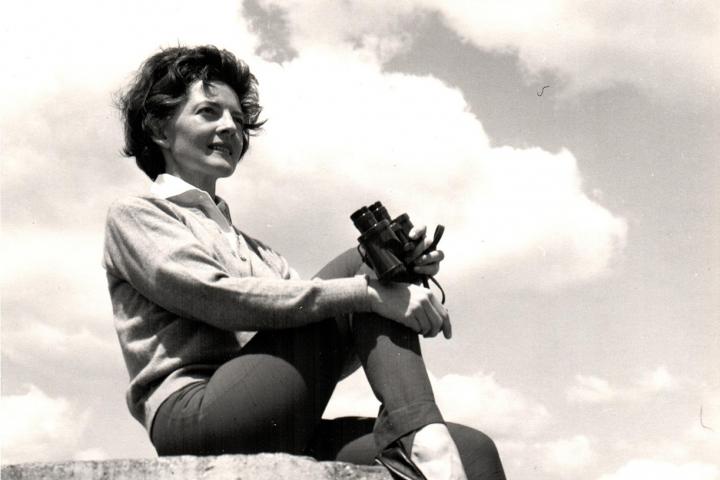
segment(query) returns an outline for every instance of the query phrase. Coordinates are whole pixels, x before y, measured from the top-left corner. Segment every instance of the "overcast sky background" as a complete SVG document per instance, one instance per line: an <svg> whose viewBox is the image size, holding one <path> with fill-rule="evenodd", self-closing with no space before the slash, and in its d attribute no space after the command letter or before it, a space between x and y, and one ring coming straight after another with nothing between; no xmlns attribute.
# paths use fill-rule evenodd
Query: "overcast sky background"
<svg viewBox="0 0 720 480"><path fill-rule="evenodd" d="M144 58L165 45L215 43L246 59L258 78L266 125L233 177L220 183L218 193L229 201L236 225L282 252L306 278L356 240L348 214L379 198L394 213L408 212L416 223L447 226L441 245L447 256L439 279L447 290L455 337L424 341L426 357L445 417L482 429L496 440L510 478L622 480L641 479L718 480L720 451L720 161L720 8L715 1L401 1L263 0L118 2L25 0L0 6L2 203L2 463L154 456L143 429L127 413L123 397L128 379L117 342L100 258L105 211L113 198L146 191L150 182L121 154L122 131L112 100ZM360 374L343 383L325 415L375 414L376 406Z"/></svg>

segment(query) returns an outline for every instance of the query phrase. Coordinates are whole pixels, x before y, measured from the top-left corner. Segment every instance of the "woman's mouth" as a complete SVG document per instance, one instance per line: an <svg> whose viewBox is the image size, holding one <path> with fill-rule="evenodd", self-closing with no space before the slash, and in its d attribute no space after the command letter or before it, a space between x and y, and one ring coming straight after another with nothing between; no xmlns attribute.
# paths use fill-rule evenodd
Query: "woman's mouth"
<svg viewBox="0 0 720 480"><path fill-rule="evenodd" d="M229 147L225 145L217 144L212 144L214 145L210 145L210 149L224 154L230 156L232 153L232 149Z"/></svg>

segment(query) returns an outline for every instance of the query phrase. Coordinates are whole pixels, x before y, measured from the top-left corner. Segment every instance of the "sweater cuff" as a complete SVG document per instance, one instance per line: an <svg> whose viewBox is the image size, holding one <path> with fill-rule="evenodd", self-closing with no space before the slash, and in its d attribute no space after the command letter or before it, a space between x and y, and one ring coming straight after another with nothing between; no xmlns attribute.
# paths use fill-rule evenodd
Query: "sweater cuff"
<svg viewBox="0 0 720 480"><path fill-rule="evenodd" d="M354 304L353 312L372 312L369 291L368 293L369 281L369 276L364 274L362 275L357 275L351 278L358 284L358 286L353 300Z"/></svg>

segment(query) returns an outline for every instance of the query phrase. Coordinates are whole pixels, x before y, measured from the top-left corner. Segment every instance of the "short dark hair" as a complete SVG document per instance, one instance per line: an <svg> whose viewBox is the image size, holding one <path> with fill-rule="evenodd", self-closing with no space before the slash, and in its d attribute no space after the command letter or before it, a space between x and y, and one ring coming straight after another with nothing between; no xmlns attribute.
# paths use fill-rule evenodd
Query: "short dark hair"
<svg viewBox="0 0 720 480"><path fill-rule="evenodd" d="M258 119L262 109L259 103L256 79L245 63L226 50L208 45L195 47L180 46L161 50L147 59L142 65L135 78L118 100L118 106L122 112L125 136L124 154L129 157L135 157L137 165L153 180L160 174L165 172L165 160L159 146L152 139L161 122L171 117L177 108L187 97L189 86L199 80L206 84L216 81L225 83L237 94L245 120L242 131L243 141L241 159L249 147L249 137L257 132L265 122Z"/></svg>

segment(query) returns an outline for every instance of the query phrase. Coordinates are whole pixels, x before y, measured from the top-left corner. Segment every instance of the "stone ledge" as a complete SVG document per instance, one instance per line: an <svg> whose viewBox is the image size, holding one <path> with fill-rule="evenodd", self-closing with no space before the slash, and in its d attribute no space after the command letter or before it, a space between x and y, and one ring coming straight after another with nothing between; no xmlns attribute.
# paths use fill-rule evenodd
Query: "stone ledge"
<svg viewBox="0 0 720 480"><path fill-rule="evenodd" d="M298 479L327 480L390 480L390 475L384 468L377 466L361 466L338 462L319 462L311 458L284 454L260 454L256 455L230 455L199 457L193 456L162 457L153 459L131 459L96 461L75 461L56 463L30 463L2 466L2 480L78 479L79 480L134 480L143 479L166 480L274 480L283 479L294 480Z"/></svg>

